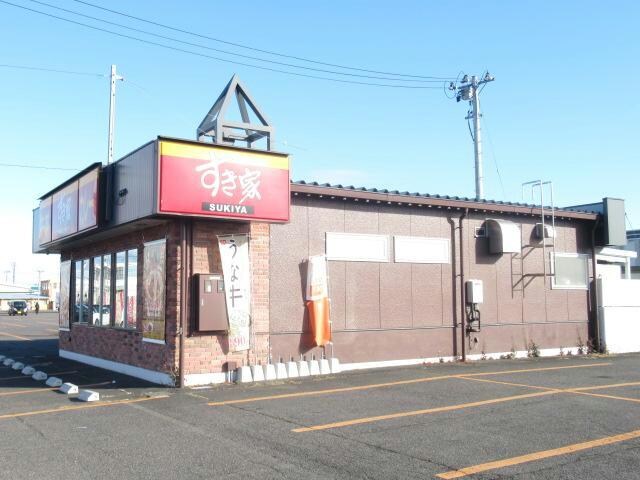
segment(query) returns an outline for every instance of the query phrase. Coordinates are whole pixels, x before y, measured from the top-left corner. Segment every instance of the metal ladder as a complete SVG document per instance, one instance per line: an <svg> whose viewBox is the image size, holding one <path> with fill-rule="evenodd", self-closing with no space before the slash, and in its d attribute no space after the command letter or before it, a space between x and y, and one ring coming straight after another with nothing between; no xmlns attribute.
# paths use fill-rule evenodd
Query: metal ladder
<svg viewBox="0 0 640 480"><path fill-rule="evenodd" d="M549 276L549 287L552 288L552 282L554 271L552 267L551 259L555 254L555 240L556 236L555 221L555 208L553 200L553 185L552 181L533 180L535 181L526 182L522 184L522 196L524 201L525 187L530 186L531 190L531 197L533 201L536 187L539 187L540 197L540 209L542 232L542 242L541 246L543 253L543 269L545 281ZM551 244L547 243L545 227L544 185L549 187L550 199L550 210L552 233L551 240ZM549 260L547 260L547 248L551 248L552 255L549 256ZM547 261L549 261L549 270L547 267Z"/></svg>

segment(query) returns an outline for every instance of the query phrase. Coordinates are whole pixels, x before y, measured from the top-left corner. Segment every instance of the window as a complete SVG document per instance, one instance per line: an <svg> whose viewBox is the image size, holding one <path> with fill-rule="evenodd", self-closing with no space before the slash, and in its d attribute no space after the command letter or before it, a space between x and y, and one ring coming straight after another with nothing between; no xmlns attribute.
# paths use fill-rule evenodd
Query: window
<svg viewBox="0 0 640 480"><path fill-rule="evenodd" d="M398 263L415 263L438 264L445 264L450 263L450 253L449 240L445 238L434 238L410 236L394 236L394 260Z"/></svg>
<svg viewBox="0 0 640 480"><path fill-rule="evenodd" d="M125 325L125 304L126 286L125 281L126 259L126 254L124 251L116 253L116 272L115 293L115 297L114 326L123 328Z"/></svg>
<svg viewBox="0 0 640 480"><path fill-rule="evenodd" d="M588 289L588 267L589 255L573 253L555 253L551 252L552 278L552 288L557 289Z"/></svg>
<svg viewBox="0 0 640 480"><path fill-rule="evenodd" d="M102 286L102 256L93 257L93 275L92 292L91 296L92 300L92 316L91 323L95 325L100 325L100 305Z"/></svg>
<svg viewBox="0 0 640 480"><path fill-rule="evenodd" d="M89 318L89 259L78 261L74 261L74 272L75 276L74 289L74 301L73 322L86 323Z"/></svg>
<svg viewBox="0 0 640 480"><path fill-rule="evenodd" d="M69 261L65 261L60 263L60 275L59 306L59 329L69 329L69 300L70 292L71 262Z"/></svg>
<svg viewBox="0 0 640 480"><path fill-rule="evenodd" d="M166 241L163 239L157 241L149 242L144 244L143 256L143 289L144 293L143 300L143 340L148 342L157 343L164 343L165 337L165 303L166 269Z"/></svg>
<svg viewBox="0 0 640 480"><path fill-rule="evenodd" d="M363 234L338 233L326 232L326 253L328 260L354 261L385 262L389 262L389 237L385 235Z"/></svg>
<svg viewBox="0 0 640 480"><path fill-rule="evenodd" d="M137 270L138 252L136 248L131 250L127 251L127 262L126 285L126 296L127 300L126 315L125 319L127 328L135 329L137 325L137 280L138 268Z"/></svg>
<svg viewBox="0 0 640 480"><path fill-rule="evenodd" d="M111 255L102 255L102 294L101 303L99 311L99 320L98 324L102 326L110 326L111 308L112 284L111 277L112 268L111 270L112 260Z"/></svg>

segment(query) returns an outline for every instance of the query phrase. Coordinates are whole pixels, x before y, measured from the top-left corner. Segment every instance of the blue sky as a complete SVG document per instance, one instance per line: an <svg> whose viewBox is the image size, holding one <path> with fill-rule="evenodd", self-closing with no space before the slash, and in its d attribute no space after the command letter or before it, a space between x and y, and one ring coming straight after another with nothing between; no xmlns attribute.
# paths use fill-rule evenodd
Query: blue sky
<svg viewBox="0 0 640 480"><path fill-rule="evenodd" d="M635 84L639 74L640 42L636 33L640 7L636 1L497 2L464 3L417 1L241 2L193 2L90 0L102 6L197 33L258 48L342 65L427 76L455 77L461 72L480 75L488 69L497 79L482 92L486 199L521 201L521 182L539 178L553 181L557 206L594 202L605 196L626 198L630 225L640 229L640 201L635 194L640 161L637 145L639 102ZM474 196L473 148L465 122L467 105L447 98L442 89L406 89L344 84L279 74L226 63L147 45L50 18L0 2L0 64L107 74L113 62L127 80L118 84L115 156L119 157L159 134L189 138L233 72L241 78L276 127L276 148L293 154L293 178L451 195ZM60 74L0 67L0 99L3 163L78 169L106 158L108 114L108 80L104 77ZM74 172L0 166L0 218L15 226L15 233L0 239L0 283L10 262L17 261L19 281L31 282L37 268L55 268L56 258L30 257L30 213L38 198ZM71 0L46 0L59 7L214 48L281 61L290 61L142 24ZM56 10L29 0L9 0L18 5L143 38L234 60L233 56L152 38ZM268 64L236 58L247 63Z"/></svg>

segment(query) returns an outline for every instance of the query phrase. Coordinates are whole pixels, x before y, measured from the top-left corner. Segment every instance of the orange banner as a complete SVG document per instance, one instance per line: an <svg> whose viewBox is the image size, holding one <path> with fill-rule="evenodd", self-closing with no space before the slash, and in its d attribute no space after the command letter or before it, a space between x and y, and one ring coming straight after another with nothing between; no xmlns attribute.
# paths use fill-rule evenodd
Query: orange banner
<svg viewBox="0 0 640 480"><path fill-rule="evenodd" d="M313 338L317 346L324 346L331 341L331 329L329 319L329 299L325 297L321 299L307 302L307 306L309 313L309 321Z"/></svg>

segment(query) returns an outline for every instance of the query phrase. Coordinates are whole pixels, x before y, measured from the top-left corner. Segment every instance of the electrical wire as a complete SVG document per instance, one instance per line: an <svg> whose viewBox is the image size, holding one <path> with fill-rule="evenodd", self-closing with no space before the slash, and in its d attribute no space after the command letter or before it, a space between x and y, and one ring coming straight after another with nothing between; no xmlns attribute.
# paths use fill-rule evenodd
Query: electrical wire
<svg viewBox="0 0 640 480"><path fill-rule="evenodd" d="M294 76L347 84L365 85L379 87L405 89L440 89L440 86L429 86L399 85L339 79L293 72L231 60L168 45L143 39L129 35L90 25L48 13L12 3L5 0L0 0L0 3L18 8L62 21L105 33L170 50L204 58L247 67Z"/></svg>
<svg viewBox="0 0 640 480"><path fill-rule="evenodd" d="M103 74L84 72L73 71L57 69L46 68L42 67L37 67L22 65L4 64L0 64L0 68L4 68L19 69L37 71L42 71L56 73L77 75L84 76L103 77L107 77L107 74Z"/></svg>
<svg viewBox="0 0 640 480"><path fill-rule="evenodd" d="M81 169L66 168L62 167L52 167L33 165L18 164L4 163L0 163L0 167L8 167L25 168L32 169L51 170L68 171L72 171L79 172Z"/></svg>
<svg viewBox="0 0 640 480"><path fill-rule="evenodd" d="M360 68L325 62L314 60L308 58L295 56L257 48L241 44L228 41L178 28L125 13L81 0L71 0L78 3L128 18L163 28L189 35L249 50L285 58L316 64L356 71L393 76L437 80L446 81L453 80L453 77L444 77L397 73Z"/></svg>
<svg viewBox="0 0 640 480"><path fill-rule="evenodd" d="M495 153L495 149L493 145L492 138L490 134L486 120L483 116L484 128L487 134L487 139L489 140L489 144L491 148L492 157L494 162L494 164L503 195L503 199L506 199L506 194L499 167Z"/></svg>
<svg viewBox="0 0 640 480"><path fill-rule="evenodd" d="M248 55L241 54L207 46L200 43L189 42L173 37L162 35L152 32L132 27L100 18L84 14L76 11L63 8L38 0L30 0L31 2L74 15L100 22L147 35L165 40L221 53L229 55L266 63L328 74L389 81L404 82L427 83L441 83L442 80L407 79L393 78L342 72L311 67L297 65L289 63L270 60Z"/></svg>

